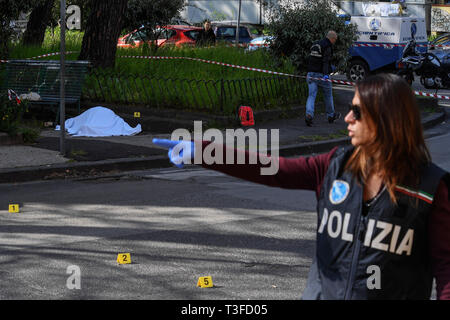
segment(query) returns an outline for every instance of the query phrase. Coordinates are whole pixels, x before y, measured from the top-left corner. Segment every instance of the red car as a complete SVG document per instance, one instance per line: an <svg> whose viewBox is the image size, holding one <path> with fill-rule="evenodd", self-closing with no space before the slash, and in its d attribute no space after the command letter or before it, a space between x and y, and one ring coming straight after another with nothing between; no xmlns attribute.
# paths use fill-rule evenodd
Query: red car
<svg viewBox="0 0 450 320"><path fill-rule="evenodd" d="M155 29L154 33L158 35L157 43L158 47L169 45L181 46L184 45L195 45L197 37L202 28L198 27L183 25L168 25L163 27L159 27ZM117 46L121 48L140 47L144 42L151 43L151 30L142 26L141 28L130 33L120 38L119 38Z"/></svg>

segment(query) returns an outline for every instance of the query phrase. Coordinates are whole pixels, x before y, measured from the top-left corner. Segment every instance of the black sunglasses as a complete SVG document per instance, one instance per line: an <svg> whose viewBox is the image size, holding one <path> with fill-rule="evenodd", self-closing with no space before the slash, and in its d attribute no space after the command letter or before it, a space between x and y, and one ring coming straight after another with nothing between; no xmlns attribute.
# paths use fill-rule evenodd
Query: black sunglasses
<svg viewBox="0 0 450 320"><path fill-rule="evenodd" d="M349 111L352 111L355 120L361 120L361 107L357 105L350 103L348 107L349 107Z"/></svg>

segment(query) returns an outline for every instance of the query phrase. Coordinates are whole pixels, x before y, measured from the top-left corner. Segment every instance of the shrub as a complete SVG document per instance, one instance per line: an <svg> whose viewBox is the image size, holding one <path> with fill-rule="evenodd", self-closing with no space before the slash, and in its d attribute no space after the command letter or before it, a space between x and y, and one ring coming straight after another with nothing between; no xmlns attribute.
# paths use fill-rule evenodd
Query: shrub
<svg viewBox="0 0 450 320"><path fill-rule="evenodd" d="M21 122L22 116L26 108L26 104L27 103L23 102L19 105L14 99L10 101L8 95L2 95L0 98L0 132L5 132L11 135L16 135L18 132L19 126Z"/></svg>
<svg viewBox="0 0 450 320"><path fill-rule="evenodd" d="M22 135L23 142L26 143L35 143L38 139L40 135L40 131L36 128L23 127L19 129L19 131Z"/></svg>
<svg viewBox="0 0 450 320"><path fill-rule="evenodd" d="M281 57L289 58L299 73L305 72L307 68L310 48L314 41L324 38L329 30L333 30L337 32L338 36L338 40L334 46L333 64L341 71L345 70L349 57L348 49L356 39L356 26L345 24L345 19L338 16L337 12L331 7L329 1L323 0L311 1L293 6L272 8L271 15L267 28L274 38L270 46L274 58Z"/></svg>

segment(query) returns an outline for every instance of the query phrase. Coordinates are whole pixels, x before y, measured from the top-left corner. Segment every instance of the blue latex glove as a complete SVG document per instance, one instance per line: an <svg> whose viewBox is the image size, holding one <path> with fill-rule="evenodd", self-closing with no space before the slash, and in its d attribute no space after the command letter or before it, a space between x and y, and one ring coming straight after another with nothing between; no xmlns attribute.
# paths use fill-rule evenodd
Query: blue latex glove
<svg viewBox="0 0 450 320"><path fill-rule="evenodd" d="M329 80L329 75L324 75L323 79L325 80Z"/></svg>
<svg viewBox="0 0 450 320"><path fill-rule="evenodd" d="M176 141L164 139L159 139L155 138L151 141L157 145L169 149L168 154L170 161L178 167L183 169L184 164L188 163L192 163L191 159L192 160L195 154L195 146L194 142L188 141Z"/></svg>

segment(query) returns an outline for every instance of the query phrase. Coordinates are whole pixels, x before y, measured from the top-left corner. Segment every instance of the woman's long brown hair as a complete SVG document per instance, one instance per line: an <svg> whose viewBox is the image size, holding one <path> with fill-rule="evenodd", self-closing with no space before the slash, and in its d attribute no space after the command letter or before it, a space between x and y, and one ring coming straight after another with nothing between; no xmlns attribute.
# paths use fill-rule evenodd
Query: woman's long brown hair
<svg viewBox="0 0 450 320"><path fill-rule="evenodd" d="M371 142L363 146L357 146L345 168L361 179L363 183L372 172L379 172L383 173L383 179L392 201L396 204L395 186L399 184L408 184L416 187L419 181L421 167L431 161L431 156L425 143L420 116L415 95L406 81L397 75L389 74L378 74L367 78L357 83L356 88L360 98L362 117L361 121L365 121L374 134Z"/></svg>

